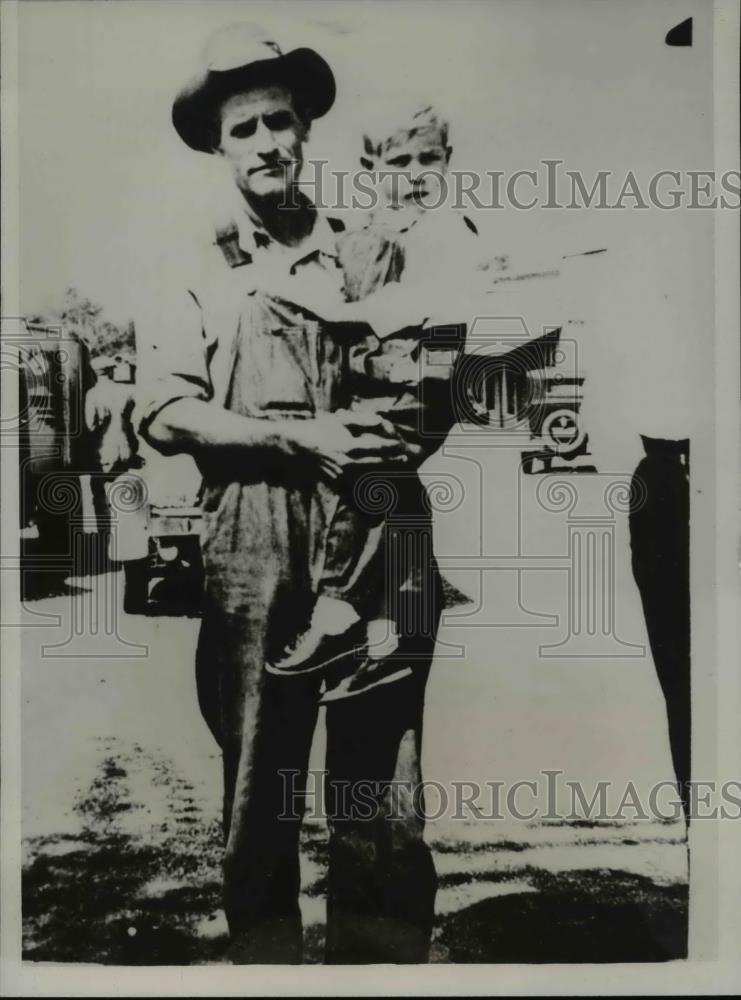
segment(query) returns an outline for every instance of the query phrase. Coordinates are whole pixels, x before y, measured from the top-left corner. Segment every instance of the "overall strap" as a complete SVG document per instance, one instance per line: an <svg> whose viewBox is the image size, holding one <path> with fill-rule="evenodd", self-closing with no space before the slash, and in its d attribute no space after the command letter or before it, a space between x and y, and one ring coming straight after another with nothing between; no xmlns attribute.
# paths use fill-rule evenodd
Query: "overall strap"
<svg viewBox="0 0 741 1000"><path fill-rule="evenodd" d="M237 225L233 221L221 226L217 225L215 243L220 249L228 265L233 268L252 263L253 257L239 246L239 233Z"/></svg>

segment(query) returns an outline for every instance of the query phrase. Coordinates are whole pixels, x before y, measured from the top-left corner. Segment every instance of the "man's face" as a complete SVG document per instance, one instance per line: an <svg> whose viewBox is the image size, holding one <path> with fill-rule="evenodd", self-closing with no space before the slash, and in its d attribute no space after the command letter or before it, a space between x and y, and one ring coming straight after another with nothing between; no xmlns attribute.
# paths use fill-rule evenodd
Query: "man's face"
<svg viewBox="0 0 741 1000"><path fill-rule="evenodd" d="M264 88L256 88L232 96L221 106L220 135L217 151L228 161L238 188L247 197L261 198L287 196L298 175L303 162L303 145L309 130L297 113L291 92L284 87L273 86Z"/></svg>
<svg viewBox="0 0 741 1000"><path fill-rule="evenodd" d="M382 173L381 186L383 198L388 206L394 209L412 209L420 213L431 205L438 205L442 199L441 179L447 171L450 149L443 144L442 136L418 135L400 144L395 144L382 155L378 167Z"/></svg>

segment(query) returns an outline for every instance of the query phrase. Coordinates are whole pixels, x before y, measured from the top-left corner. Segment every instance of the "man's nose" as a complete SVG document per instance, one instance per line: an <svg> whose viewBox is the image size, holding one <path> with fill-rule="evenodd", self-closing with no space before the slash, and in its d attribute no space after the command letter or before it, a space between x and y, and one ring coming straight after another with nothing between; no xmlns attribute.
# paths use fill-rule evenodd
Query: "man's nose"
<svg viewBox="0 0 741 1000"><path fill-rule="evenodd" d="M278 145L272 131L267 127L263 121L259 121L255 134L255 147L259 155L266 157L274 156L278 151Z"/></svg>

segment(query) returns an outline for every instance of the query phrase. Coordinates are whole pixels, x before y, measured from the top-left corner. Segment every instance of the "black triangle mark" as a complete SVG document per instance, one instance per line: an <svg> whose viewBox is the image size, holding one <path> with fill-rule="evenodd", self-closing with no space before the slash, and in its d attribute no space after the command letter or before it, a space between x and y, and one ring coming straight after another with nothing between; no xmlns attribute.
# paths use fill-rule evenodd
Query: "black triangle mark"
<svg viewBox="0 0 741 1000"><path fill-rule="evenodd" d="M675 26L668 31L665 40L666 44L670 46L692 46L693 42L693 18L690 17Z"/></svg>

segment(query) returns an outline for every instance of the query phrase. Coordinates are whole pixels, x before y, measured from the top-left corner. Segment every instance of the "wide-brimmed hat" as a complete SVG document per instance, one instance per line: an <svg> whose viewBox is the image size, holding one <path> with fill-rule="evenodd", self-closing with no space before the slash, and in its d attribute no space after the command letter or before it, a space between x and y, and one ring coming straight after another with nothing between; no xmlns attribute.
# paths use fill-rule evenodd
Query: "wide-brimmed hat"
<svg viewBox="0 0 741 1000"><path fill-rule="evenodd" d="M323 116L333 105L336 91L334 75L325 60L314 50L306 47L298 48L284 54L276 42L237 27L221 31L208 42L204 54L204 68L182 88L175 99L172 110L172 122L181 139L194 150L210 153L214 151L214 125L217 112L222 103L232 95L253 87L277 84L285 86L293 93L302 114L311 120Z"/></svg>

